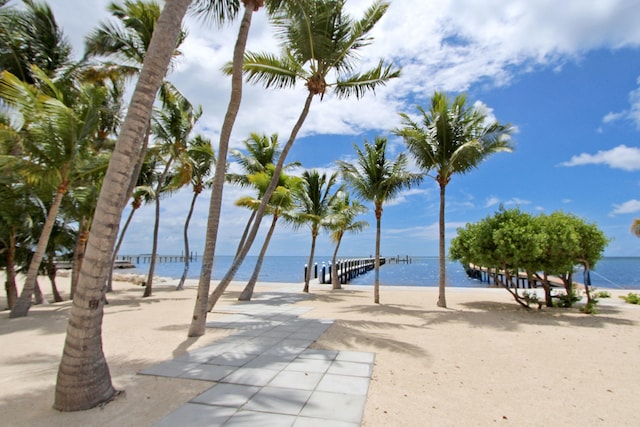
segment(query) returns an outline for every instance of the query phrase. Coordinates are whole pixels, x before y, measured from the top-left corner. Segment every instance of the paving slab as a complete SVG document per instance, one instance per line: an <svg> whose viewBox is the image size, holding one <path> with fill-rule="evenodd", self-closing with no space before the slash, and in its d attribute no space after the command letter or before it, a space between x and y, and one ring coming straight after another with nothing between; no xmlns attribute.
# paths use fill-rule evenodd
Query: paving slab
<svg viewBox="0 0 640 427"><path fill-rule="evenodd" d="M236 332L212 344L142 370L140 374L211 381L211 387L156 423L156 427L189 426L348 427L360 426L376 354L364 352L312 349L308 347L334 323L331 319L298 318L311 308L291 305L310 296L290 290L255 293L253 301L243 302L215 310L226 315L207 323L207 327L232 329Z"/></svg>

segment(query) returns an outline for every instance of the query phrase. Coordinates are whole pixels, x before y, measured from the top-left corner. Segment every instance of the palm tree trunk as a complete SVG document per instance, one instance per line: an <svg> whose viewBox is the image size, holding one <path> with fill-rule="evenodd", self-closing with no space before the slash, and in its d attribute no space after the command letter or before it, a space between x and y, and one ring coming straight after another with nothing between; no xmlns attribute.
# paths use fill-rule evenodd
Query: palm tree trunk
<svg viewBox="0 0 640 427"><path fill-rule="evenodd" d="M8 309L12 309L16 302L18 297L17 293L15 265L16 234L14 229L10 230L9 243L7 250L7 258L5 291L6 290Z"/></svg>
<svg viewBox="0 0 640 427"><path fill-rule="evenodd" d="M133 216L137 208L132 205L132 209L129 214L120 234L112 256L111 267L108 273L108 277L106 285L106 292L112 292L112 282L113 272L118 254L126 232L129 226Z"/></svg>
<svg viewBox="0 0 640 427"><path fill-rule="evenodd" d="M318 232L314 229L312 229L312 239L311 246L308 263L308 266L311 266L313 263L315 252L316 241ZM305 279L305 283L302 291L308 293L310 288L311 267L307 267L307 273Z"/></svg>
<svg viewBox="0 0 640 427"><path fill-rule="evenodd" d="M84 217L80 221L80 226L76 240L73 257L72 266L70 290L70 298L72 301L77 283L79 274L84 258L84 254L86 246L86 241L88 237L89 229L88 224Z"/></svg>
<svg viewBox="0 0 640 427"><path fill-rule="evenodd" d="M236 252L235 256L237 257L241 251L242 248L247 238L248 233L250 229L256 214L256 210L252 210L251 214L248 220L242 235L238 246Z"/></svg>
<svg viewBox="0 0 640 427"><path fill-rule="evenodd" d="M341 289L341 285L336 268L337 256L341 241L342 236L341 234L337 241L332 260L332 266L334 274L332 276L332 289Z"/></svg>
<svg viewBox="0 0 640 427"><path fill-rule="evenodd" d="M149 47L139 79L133 94L121 132L104 179L97 205L85 256L74 300L70 311L64 348L57 377L54 408L63 411L85 410L110 400L116 395L102 348L102 328L105 282L111 263L113 249L122 212L128 198L127 190L132 179L131 172L134 168L156 94L164 77L177 42L182 20L191 0L173 0L166 3L160 16Z"/></svg>
<svg viewBox="0 0 640 427"><path fill-rule="evenodd" d="M242 85L243 59L254 9L246 4L234 49L233 60L233 68L231 82L231 94L226 114L221 130L215 176L213 181L206 235L205 246L202 258L202 266L194 310L188 334L190 338L204 335L208 303L208 297L215 253L216 243L219 224L228 148L232 129L239 110L242 98Z"/></svg>
<svg viewBox="0 0 640 427"><path fill-rule="evenodd" d="M251 300L252 295L263 263L266 252L272 236L274 232L278 218L278 214L274 214L272 222L267 234L256 263L253 273L244 289L238 299L240 301L247 301Z"/></svg>
<svg viewBox="0 0 640 427"><path fill-rule="evenodd" d="M380 206L376 206L376 233L375 256L374 267L375 271L374 288L374 303L378 304L380 303L379 288L379 281L380 259L380 253L381 231L381 224L382 206L380 203Z"/></svg>
<svg viewBox="0 0 640 427"><path fill-rule="evenodd" d="M277 186L282 168L288 154L302 125L307 117L311 103L313 99L313 94L309 92L302 111L294 127L287 143L283 149L273 172L273 177L263 196L260 206L256 212L256 216L245 244L234 260L225 276L228 279L224 284L222 280L213 292L209 297L208 304L208 310L211 311L226 288L236 273L250 249L256 236L267 205L271 197ZM200 319L203 323L202 327L204 330L204 319Z"/></svg>
<svg viewBox="0 0 640 427"><path fill-rule="evenodd" d="M195 203L199 193L198 191L194 190L194 194L191 202L189 211L185 221L183 233L185 257L184 258L184 269L179 283L176 288L176 290L183 290L185 281L188 273L190 260L189 254L190 252L188 236L188 230L190 222L194 209Z"/></svg>
<svg viewBox="0 0 640 427"><path fill-rule="evenodd" d="M52 257L47 260L47 275L51 283L52 291L54 302L62 302L63 299L59 292L57 288L56 281L56 276L57 270Z"/></svg>
<svg viewBox="0 0 640 427"><path fill-rule="evenodd" d="M10 313L10 318L23 317L27 315L31 304L31 300L35 290L37 276L44 256L63 196L66 191L68 184L65 179L59 186L54 200L50 208L34 254L31 260L23 289L16 303Z"/></svg>
<svg viewBox="0 0 640 427"><path fill-rule="evenodd" d="M439 221L439 295L437 303L437 307L447 308L445 293L446 275L445 238L445 194L446 184L440 183L440 198Z"/></svg>
<svg viewBox="0 0 640 427"><path fill-rule="evenodd" d="M152 250L148 275L143 295L143 297L148 297L152 295L153 275L154 277L158 245L158 240L160 216L160 193L170 167L176 157L171 156L168 160L164 170L159 178L156 190L155 199L155 218L153 234Z"/></svg>
<svg viewBox="0 0 640 427"><path fill-rule="evenodd" d="M36 279L34 289L34 297L35 305L46 304L48 304L47 303L40 288L38 280Z"/></svg>

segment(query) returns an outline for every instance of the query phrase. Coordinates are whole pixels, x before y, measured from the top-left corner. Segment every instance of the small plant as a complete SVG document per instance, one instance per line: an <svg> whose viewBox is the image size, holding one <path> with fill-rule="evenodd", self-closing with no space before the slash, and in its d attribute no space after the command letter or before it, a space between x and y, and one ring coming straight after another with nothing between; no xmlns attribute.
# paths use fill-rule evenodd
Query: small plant
<svg viewBox="0 0 640 427"><path fill-rule="evenodd" d="M611 298L611 294L609 292L605 291L599 291L595 293L594 292L594 297L597 298Z"/></svg>
<svg viewBox="0 0 640 427"><path fill-rule="evenodd" d="M557 296L557 301L554 305L558 306L559 307L570 307L576 302L580 301L583 298L574 291L576 290L571 290L573 291L569 294L562 294Z"/></svg>
<svg viewBox="0 0 640 427"><path fill-rule="evenodd" d="M640 295L639 295L635 293L629 293L628 295L624 296L620 296L624 301L630 304L640 304Z"/></svg>
<svg viewBox="0 0 640 427"><path fill-rule="evenodd" d="M582 307L581 311L586 314L597 314L598 312L597 305L598 303L598 299L594 298L592 298L590 302L589 302L583 307Z"/></svg>

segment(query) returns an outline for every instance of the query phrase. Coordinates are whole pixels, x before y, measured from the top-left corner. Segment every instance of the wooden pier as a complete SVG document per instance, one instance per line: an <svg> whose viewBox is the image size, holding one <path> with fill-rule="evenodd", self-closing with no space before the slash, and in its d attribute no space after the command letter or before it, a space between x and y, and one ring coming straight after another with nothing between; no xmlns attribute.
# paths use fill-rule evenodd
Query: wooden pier
<svg viewBox="0 0 640 427"><path fill-rule="evenodd" d="M361 258L357 259L346 259L336 261L335 269L330 263L323 263L319 270L317 262L314 267L313 277L318 279L318 282L322 284L332 284L332 275L337 273L338 277L339 283L346 284L352 279L360 275L367 273L375 268L375 258ZM380 258L380 264L381 266L385 264L387 260L386 258ZM305 265L305 276L306 278L307 265Z"/></svg>
<svg viewBox="0 0 640 427"><path fill-rule="evenodd" d="M503 284L505 279L505 274L503 270L497 270L493 268L482 267L470 263L466 270L468 276L490 284L492 280L495 285L497 285L498 278ZM530 277L524 272L517 272L519 274L511 276L512 284L511 282L512 287L525 289L526 288L530 289L538 286L542 286L542 281L534 276ZM564 282L559 277L553 276L548 276L547 280L552 287L564 287ZM576 285L583 285L575 281L572 282Z"/></svg>
<svg viewBox="0 0 640 427"><path fill-rule="evenodd" d="M137 264L144 263L149 263L152 258L151 254L141 254L139 255L132 255L118 256L117 259L119 261L133 263ZM160 263L169 262L179 262L183 263L185 260L185 256L181 254L182 255L156 255L155 260ZM189 261L197 261L198 257L197 252L196 254L192 253L189 257Z"/></svg>

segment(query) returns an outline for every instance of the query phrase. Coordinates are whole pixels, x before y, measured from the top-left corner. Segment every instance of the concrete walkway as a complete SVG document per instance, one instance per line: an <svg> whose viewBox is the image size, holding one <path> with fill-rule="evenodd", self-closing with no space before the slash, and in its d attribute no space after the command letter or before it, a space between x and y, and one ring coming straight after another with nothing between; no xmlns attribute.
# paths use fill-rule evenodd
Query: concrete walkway
<svg viewBox="0 0 640 427"><path fill-rule="evenodd" d="M290 288L276 291L256 293L252 301L239 303L215 310L229 314L209 323L208 327L235 329L236 333L219 340L213 344L143 370L139 374L212 381L212 387L194 398L155 424L156 427L182 426L232 426L353 427L361 425L375 354L362 352L323 350L307 348L332 324L333 320L298 318L311 309L292 305L308 296Z"/></svg>

